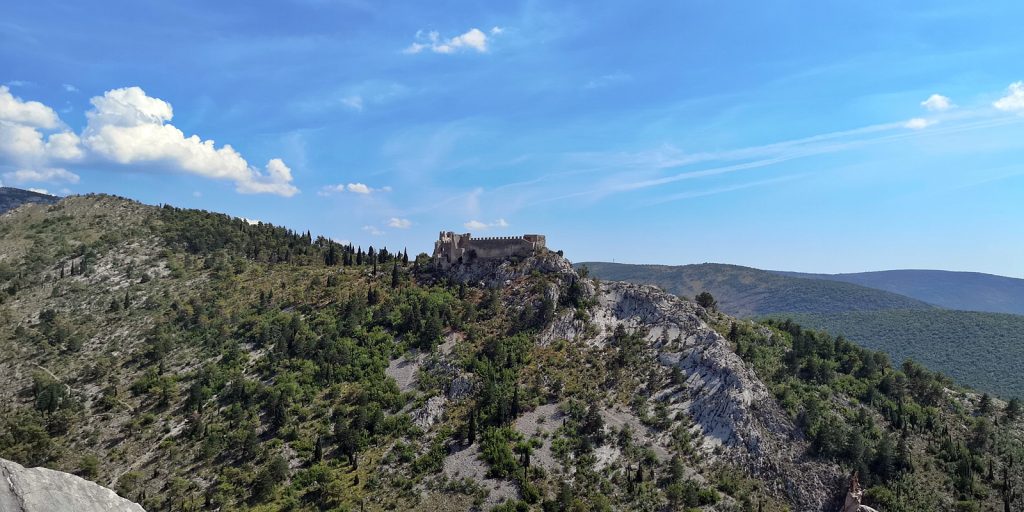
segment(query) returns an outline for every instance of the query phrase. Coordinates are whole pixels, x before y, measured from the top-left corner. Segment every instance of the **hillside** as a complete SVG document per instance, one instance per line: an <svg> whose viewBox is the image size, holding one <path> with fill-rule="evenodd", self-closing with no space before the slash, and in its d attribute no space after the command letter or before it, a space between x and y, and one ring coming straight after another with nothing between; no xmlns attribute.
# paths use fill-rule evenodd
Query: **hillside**
<svg viewBox="0 0 1024 512"><path fill-rule="evenodd" d="M1024 314L1024 279L1019 279L982 273L929 270L891 270L886 271L839 274L812 274L792 272L777 272L786 276L845 282L900 294L948 309L1002 313Z"/></svg>
<svg viewBox="0 0 1024 512"><path fill-rule="evenodd" d="M1024 316L1006 314L943 310L899 310L875 312L849 312L826 314L789 313L776 316L792 318L800 324L842 335L870 349L885 351L897 364L909 358L954 378L960 383L1006 397L1024 397L1024 320Z"/></svg>
<svg viewBox="0 0 1024 512"><path fill-rule="evenodd" d="M27 203L32 203L51 204L57 202L61 198L54 196L40 193L32 191L9 187L0 187L0 214Z"/></svg>
<svg viewBox="0 0 1024 512"><path fill-rule="evenodd" d="M582 262L575 266L586 266L592 275L602 280L621 281L658 286L668 292L684 297L692 297L703 291L708 291L717 299L720 309L728 314L744 317L753 317L782 312L821 313L848 311L868 311L894 309L932 309L931 305L911 298L854 284L815 279L804 279L742 266L709 263L678 266L621 264L602 262Z"/></svg>
<svg viewBox="0 0 1024 512"><path fill-rule="evenodd" d="M835 510L855 469L865 489L865 503L885 511L983 510L1023 506L1024 468L1024 427L1019 403L984 398L916 365L891 366L883 355L789 322L738 320L649 286L595 281L553 251L509 261L477 260L440 273L426 257L355 246L218 214L145 205L111 196L85 196L20 209L0 222L0 456L20 464L68 471L111 488L150 511L207 510L683 510L730 511Z"/></svg>

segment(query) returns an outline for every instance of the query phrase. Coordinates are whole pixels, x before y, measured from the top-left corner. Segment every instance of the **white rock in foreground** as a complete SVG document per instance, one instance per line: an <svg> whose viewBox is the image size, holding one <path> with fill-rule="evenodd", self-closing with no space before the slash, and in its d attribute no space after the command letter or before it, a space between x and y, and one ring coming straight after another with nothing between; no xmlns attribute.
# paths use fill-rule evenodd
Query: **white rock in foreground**
<svg viewBox="0 0 1024 512"><path fill-rule="evenodd" d="M119 496L113 491L77 476L71 474L44 468L26 468L12 461L0 459L0 511L7 512L145 512L141 506Z"/></svg>

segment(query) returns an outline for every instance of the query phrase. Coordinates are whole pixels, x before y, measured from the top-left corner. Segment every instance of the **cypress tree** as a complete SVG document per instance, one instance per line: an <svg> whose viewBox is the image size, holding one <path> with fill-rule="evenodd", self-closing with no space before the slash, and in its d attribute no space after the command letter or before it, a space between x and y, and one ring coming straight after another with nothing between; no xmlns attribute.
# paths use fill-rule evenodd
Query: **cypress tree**
<svg viewBox="0 0 1024 512"><path fill-rule="evenodd" d="M471 445L475 442L476 432L477 434L476 408L471 409L471 410L468 422L468 435L467 435L469 444Z"/></svg>

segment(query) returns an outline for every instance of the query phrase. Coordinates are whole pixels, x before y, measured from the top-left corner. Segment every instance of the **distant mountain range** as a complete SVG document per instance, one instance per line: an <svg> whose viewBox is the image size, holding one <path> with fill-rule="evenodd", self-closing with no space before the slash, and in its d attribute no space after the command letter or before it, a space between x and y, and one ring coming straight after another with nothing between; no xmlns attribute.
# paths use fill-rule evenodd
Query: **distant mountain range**
<svg viewBox="0 0 1024 512"><path fill-rule="evenodd" d="M33 203L52 204L60 200L60 197L27 190L9 187L0 187L0 214L27 203Z"/></svg>
<svg viewBox="0 0 1024 512"><path fill-rule="evenodd" d="M840 274L813 274L793 272L775 272L785 276L851 283L907 296L948 309L1024 314L1024 279L1020 279L981 273L932 270L891 270L886 271Z"/></svg>
<svg viewBox="0 0 1024 512"><path fill-rule="evenodd" d="M675 295L691 298L703 291L710 291L718 301L720 309L729 314L744 317L755 317L783 312L806 313L829 313L849 311L867 311L901 309L934 309L932 305L913 298L856 284L829 280L795 277L781 273L734 265L708 263L682 266L650 265L639 265L599 262L583 262L576 266L586 266L595 277L606 280L655 285Z"/></svg>

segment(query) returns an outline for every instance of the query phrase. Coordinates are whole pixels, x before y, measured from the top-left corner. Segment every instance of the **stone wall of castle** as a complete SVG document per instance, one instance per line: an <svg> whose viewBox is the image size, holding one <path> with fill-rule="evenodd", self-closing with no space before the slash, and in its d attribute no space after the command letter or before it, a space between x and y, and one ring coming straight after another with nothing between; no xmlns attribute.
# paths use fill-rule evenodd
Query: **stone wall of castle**
<svg viewBox="0 0 1024 512"><path fill-rule="evenodd" d="M546 248L546 239L544 235L527 234L522 236L473 238L470 233L458 234L451 232L441 232L435 246L433 257L433 262L444 269L460 263L467 263L476 259L484 259L488 260L530 256L533 252Z"/></svg>

